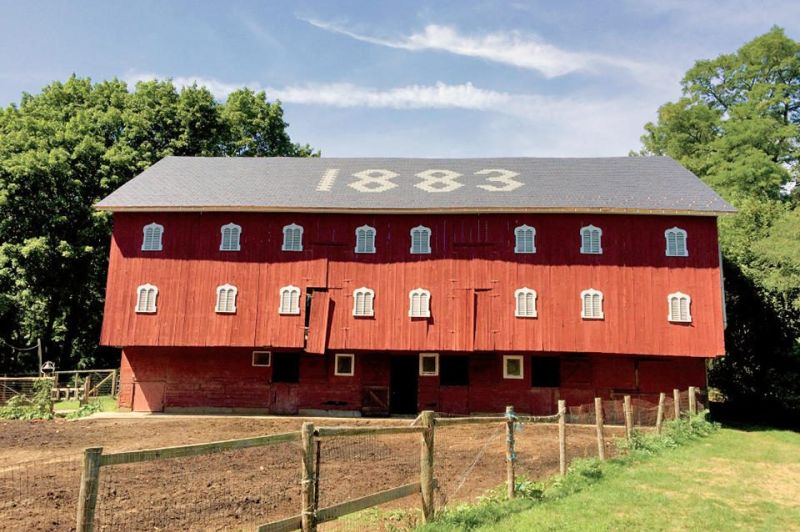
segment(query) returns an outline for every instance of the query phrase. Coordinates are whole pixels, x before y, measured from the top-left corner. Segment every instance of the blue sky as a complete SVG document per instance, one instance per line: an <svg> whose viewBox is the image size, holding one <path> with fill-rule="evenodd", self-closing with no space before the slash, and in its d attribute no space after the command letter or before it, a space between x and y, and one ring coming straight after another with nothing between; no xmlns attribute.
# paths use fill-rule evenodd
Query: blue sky
<svg viewBox="0 0 800 532"><path fill-rule="evenodd" d="M33 2L0 0L0 106L18 101L22 91L35 92L52 80L63 80L72 73L98 80L116 77L129 81L169 77L182 84L194 81L207 85L219 99L239 85L266 90L269 98L282 100L293 140L319 147L324 156L400 156L447 157L511 156L620 156L638 147L643 124L654 117L659 104L679 97L681 75L697 60L729 52L775 25L783 26L792 39L800 35L800 1L633 0L581 2L555 1L261 1L198 2L178 1Z"/></svg>

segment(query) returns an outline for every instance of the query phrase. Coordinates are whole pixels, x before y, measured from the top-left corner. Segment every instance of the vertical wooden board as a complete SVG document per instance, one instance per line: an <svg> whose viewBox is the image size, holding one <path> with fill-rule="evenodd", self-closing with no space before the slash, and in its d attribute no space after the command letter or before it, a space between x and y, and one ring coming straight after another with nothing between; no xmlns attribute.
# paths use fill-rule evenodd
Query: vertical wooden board
<svg viewBox="0 0 800 532"><path fill-rule="evenodd" d="M329 326L330 299L329 292L316 291L312 295L308 334L305 351L309 353L323 354L326 352L326 348Z"/></svg>

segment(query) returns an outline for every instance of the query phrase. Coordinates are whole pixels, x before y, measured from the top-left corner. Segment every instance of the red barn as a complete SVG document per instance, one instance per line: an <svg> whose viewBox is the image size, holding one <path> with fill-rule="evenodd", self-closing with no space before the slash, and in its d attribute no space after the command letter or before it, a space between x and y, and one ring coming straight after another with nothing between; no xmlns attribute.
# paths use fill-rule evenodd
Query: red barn
<svg viewBox="0 0 800 532"><path fill-rule="evenodd" d="M454 413L498 412L511 403L520 411L551 413L558 398L574 404L623 393L646 396L677 387L705 386L707 360L724 354L724 307L716 216L734 210L700 180L668 157L645 157L575 159L385 159L209 158L166 157L100 202L98 208L115 213L101 344L122 347L121 406L143 411L227 409L287 413L389 414L430 409Z"/></svg>

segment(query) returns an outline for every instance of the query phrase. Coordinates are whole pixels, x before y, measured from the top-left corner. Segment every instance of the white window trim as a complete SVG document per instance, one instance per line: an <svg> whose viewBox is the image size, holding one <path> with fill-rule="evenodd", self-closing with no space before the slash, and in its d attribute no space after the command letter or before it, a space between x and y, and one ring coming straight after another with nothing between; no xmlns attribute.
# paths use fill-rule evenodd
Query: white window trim
<svg viewBox="0 0 800 532"><path fill-rule="evenodd" d="M538 295L536 291L527 287L523 287L514 291L515 317L520 318L534 318L538 317ZM519 294L526 294L524 295L533 294L533 314L520 314L519 299Z"/></svg>
<svg viewBox="0 0 800 532"><path fill-rule="evenodd" d="M303 251L303 242L304 228L297 224L293 223L283 227L283 236L282 251L293 252L299 252ZM299 248L293 248L287 247L287 233L290 231L295 231L299 229L300 235L300 243Z"/></svg>
<svg viewBox="0 0 800 532"><path fill-rule="evenodd" d="M216 299L215 312L221 314L232 314L236 313L238 293L238 289L234 286L229 284L225 284L217 287L216 292ZM232 289L233 293L233 305L232 309L226 310L227 309L222 309L220 305L221 301L220 295L223 290L227 291Z"/></svg>
<svg viewBox="0 0 800 532"><path fill-rule="evenodd" d="M665 255L669 257L689 257L688 244L688 235L687 231L676 226L672 228L668 229L664 232L665 238ZM682 234L683 238L684 246L684 254L670 254L669 245L669 237L670 233L678 234Z"/></svg>
<svg viewBox="0 0 800 532"><path fill-rule="evenodd" d="M233 223L229 223L221 226L220 231L220 245L219 250L227 252L236 252L240 251L241 247L241 239L242 231L241 226ZM235 244L235 248L224 248L224 233L225 229L237 229L237 236Z"/></svg>
<svg viewBox="0 0 800 532"><path fill-rule="evenodd" d="M431 240L432 234L431 229L425 226L420 225L415 227L410 230L410 236L411 240L410 253L413 254L431 254ZM424 231L427 235L426 243L426 247L421 251L415 251L414 246L414 235L413 237L415 231Z"/></svg>
<svg viewBox="0 0 800 532"><path fill-rule="evenodd" d="M668 307L668 321L674 323L692 323L691 304L691 296L681 292L670 293L667 297ZM680 320L680 298L686 298L687 302L687 320ZM672 311L672 299L678 298L679 302L679 313L677 317L673 316Z"/></svg>
<svg viewBox="0 0 800 532"><path fill-rule="evenodd" d="M141 249L143 251L163 251L163 237L164 229L163 225L154 222L149 224L148 224L143 227L143 237ZM147 238L146 238L148 229L157 230L158 234L157 247L147 248L146 246Z"/></svg>
<svg viewBox="0 0 800 532"><path fill-rule="evenodd" d="M271 367L271 359L272 351L253 351L251 361L253 367ZM267 354L268 360L266 364L256 364L255 361L256 355L261 354Z"/></svg>
<svg viewBox="0 0 800 532"><path fill-rule="evenodd" d="M504 355L503 358L503 379L524 379L524 356L520 355ZM507 370L508 369L507 362L510 360L519 360L520 374L518 375L513 375L509 374Z"/></svg>
<svg viewBox="0 0 800 532"><path fill-rule="evenodd" d="M279 292L279 304L278 313L281 315L300 315L300 297L302 294L300 288L296 286L292 285L288 285L281 288ZM283 305L284 293L293 291L297 291L296 301L297 303L297 307L296 311L292 311L292 306L293 301L290 300L289 305L288 311L284 312Z"/></svg>
<svg viewBox="0 0 800 532"><path fill-rule="evenodd" d="M374 317L374 299L375 293L372 289L365 287L354 289L353 294L353 317ZM370 296L370 304L368 313L359 314L357 311L357 293L364 293Z"/></svg>
<svg viewBox="0 0 800 532"><path fill-rule="evenodd" d="M355 358L354 354L336 354L334 362L334 376L345 376L350 377L354 376L355 370ZM339 358L351 358L351 363L350 367L351 371L349 373L339 372L338 368Z"/></svg>
<svg viewBox="0 0 800 532"><path fill-rule="evenodd" d="M419 353L419 376L439 376L439 353ZM432 372L425 372L423 368L423 358L434 358L435 362L435 370Z"/></svg>
<svg viewBox="0 0 800 532"><path fill-rule="evenodd" d="M431 296L430 291L422 288L417 288L409 291L409 305L408 316L412 318L430 318L431 314L430 308L431 306ZM427 295L427 308L423 311L421 310L419 314L413 314L413 299L414 295L423 295Z"/></svg>
<svg viewBox="0 0 800 532"><path fill-rule="evenodd" d="M157 313L158 288L154 285L147 283L148 284L141 285L137 287L136 298L135 313L144 314L153 314ZM146 308L142 309L139 305L141 298L141 293L148 290L154 290L154 295L152 311Z"/></svg>
<svg viewBox="0 0 800 532"><path fill-rule="evenodd" d="M354 252L360 254L376 254L376 240L377 232L375 228L366 224L355 229L355 242ZM371 232L372 236L373 244L372 248L362 251L359 250L358 245L358 235L359 231Z"/></svg>
<svg viewBox="0 0 800 532"><path fill-rule="evenodd" d="M581 311L581 318L589 320L592 319L604 319L604 296L602 292L598 290L590 288L591 289L584 290L580 293ZM599 295L600 297L600 312L599 316L586 315L586 308L584 304L584 300L586 295L592 295L590 296Z"/></svg>
<svg viewBox="0 0 800 532"><path fill-rule="evenodd" d="M580 243L581 241L580 252L582 254L587 254L596 255L603 254L602 241L603 232L601 228L595 226L590 224L590 225L582 227L580 231ZM584 231L588 231L592 231L594 230L598 231L598 252L593 252L583 247L583 241Z"/></svg>
<svg viewBox="0 0 800 532"><path fill-rule="evenodd" d="M536 254L536 229L523 223L523 225L516 227L514 232L515 236L515 246L514 250L515 254ZM520 232L530 230L532 233L532 247L531 251L524 251L519 248L519 244Z"/></svg>

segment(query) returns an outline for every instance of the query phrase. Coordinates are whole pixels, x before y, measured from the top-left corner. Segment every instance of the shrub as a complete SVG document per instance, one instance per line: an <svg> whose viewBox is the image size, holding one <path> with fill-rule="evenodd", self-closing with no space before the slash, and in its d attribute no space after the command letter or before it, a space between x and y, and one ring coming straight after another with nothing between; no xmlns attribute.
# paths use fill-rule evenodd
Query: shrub
<svg viewBox="0 0 800 532"><path fill-rule="evenodd" d="M52 379L44 378L34 381L33 386L33 394L29 397L22 395L17 395L11 398L4 407L0 407L0 418L9 419L29 420L38 419L52 419L53 415L53 405L51 392L52 386Z"/></svg>

